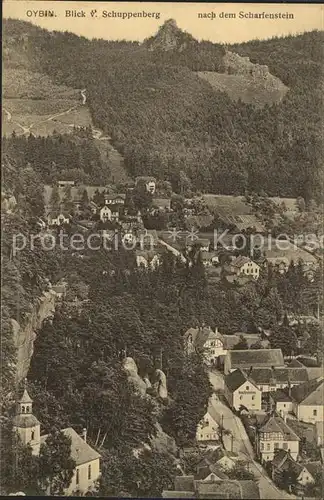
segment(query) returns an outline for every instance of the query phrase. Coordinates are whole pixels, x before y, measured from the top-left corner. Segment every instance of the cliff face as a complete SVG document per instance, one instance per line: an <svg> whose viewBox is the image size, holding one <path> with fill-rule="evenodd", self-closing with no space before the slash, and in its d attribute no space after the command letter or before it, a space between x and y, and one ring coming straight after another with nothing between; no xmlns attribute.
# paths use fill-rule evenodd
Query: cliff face
<svg viewBox="0 0 324 500"><path fill-rule="evenodd" d="M256 64L252 63L248 57L243 57L236 53L227 50L223 60L225 68L225 73L232 75L239 75L259 83L262 84L266 84L269 88L274 89L283 90L288 90L286 86L281 82L281 80L270 73L268 66Z"/></svg>
<svg viewBox="0 0 324 500"><path fill-rule="evenodd" d="M160 27L156 35L145 41L144 40L144 45L150 50L160 50L167 51L176 49L180 51L184 49L189 42L195 41L193 37L189 34L179 29L177 25L175 20L169 19Z"/></svg>
<svg viewBox="0 0 324 500"><path fill-rule="evenodd" d="M16 321L12 319L12 324L14 340L17 351L16 380L17 383L27 376L33 351L34 341L36 337L36 332L41 326L44 320L53 316L55 309L55 303L58 297L56 292L52 290L43 293L32 311L29 315L26 323L22 326Z"/></svg>

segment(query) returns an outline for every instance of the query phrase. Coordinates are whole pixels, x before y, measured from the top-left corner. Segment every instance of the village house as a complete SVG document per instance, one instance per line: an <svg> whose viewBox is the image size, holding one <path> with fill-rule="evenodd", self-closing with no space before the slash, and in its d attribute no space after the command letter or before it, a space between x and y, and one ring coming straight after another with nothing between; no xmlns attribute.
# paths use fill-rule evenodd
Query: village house
<svg viewBox="0 0 324 500"><path fill-rule="evenodd" d="M65 224L69 224L71 220L71 215L66 212L58 212L60 213L50 212L47 217L48 225L51 226L61 226Z"/></svg>
<svg viewBox="0 0 324 500"><path fill-rule="evenodd" d="M115 204L108 205L108 204L102 207L99 212L101 222L105 222L110 221L118 222L120 218L121 214L122 206Z"/></svg>
<svg viewBox="0 0 324 500"><path fill-rule="evenodd" d="M201 252L201 258L204 266L207 267L215 266L219 264L219 258L216 252L202 251Z"/></svg>
<svg viewBox="0 0 324 500"><path fill-rule="evenodd" d="M104 195L105 205L119 205L124 206L125 204L126 195L124 194L106 194Z"/></svg>
<svg viewBox="0 0 324 500"><path fill-rule="evenodd" d="M230 470L234 468L241 461L239 455L234 452L226 450L221 447L216 448L218 449L213 450L213 456L212 454L213 463L218 465L218 466L222 467L223 470Z"/></svg>
<svg viewBox="0 0 324 500"><path fill-rule="evenodd" d="M76 464L71 483L65 492L65 496L70 496L77 491L84 494L93 488L100 476L100 454L91 447L86 441L86 430L83 431L83 437L79 436L73 428L70 427L62 430L63 434L71 439L71 456ZM26 386L22 396L18 401L16 414L13 418L13 428L18 434L23 444L31 446L33 455L39 455L41 445L46 442L47 435L40 435L40 428L41 424L33 414L32 409L32 400L29 395Z"/></svg>
<svg viewBox="0 0 324 500"><path fill-rule="evenodd" d="M194 477L195 480L206 481L216 481L221 480L228 479L228 477L224 471L222 467L216 464L209 464L211 465L207 465L204 467L199 467L197 472Z"/></svg>
<svg viewBox="0 0 324 500"><path fill-rule="evenodd" d="M324 422L324 377L310 381L296 387L292 388L291 393L293 404L293 411L298 420L311 423Z"/></svg>
<svg viewBox="0 0 324 500"><path fill-rule="evenodd" d="M267 349L249 350L232 350L227 352L224 363L224 371L225 375L236 369L248 370L252 367L264 368L281 367L285 367L284 358L281 349Z"/></svg>
<svg viewBox="0 0 324 500"><path fill-rule="evenodd" d="M145 250L136 250L136 261L137 267L146 269L150 269L154 270L155 269L159 266L161 262L159 254L153 251Z"/></svg>
<svg viewBox="0 0 324 500"><path fill-rule="evenodd" d="M205 326L197 328L190 328L184 335L184 345L185 349L188 354L195 351L199 351L204 353L206 363L210 365L215 363L218 357L219 356L224 354L224 345L222 337L217 328L214 332L209 326Z"/></svg>
<svg viewBox="0 0 324 500"><path fill-rule="evenodd" d="M299 443L300 439L281 417L276 415L271 415L268 419L257 431L256 447L257 453L262 463L273 460L276 449L280 449L289 450L292 458L296 461L299 454Z"/></svg>
<svg viewBox="0 0 324 500"><path fill-rule="evenodd" d="M196 434L196 440L200 443L204 443L212 441L219 441L219 434L218 429L221 421L221 417L216 411L211 401L208 406L207 411L204 416L199 423L197 427Z"/></svg>
<svg viewBox="0 0 324 500"><path fill-rule="evenodd" d="M296 368L289 366L281 367L271 366L270 368L266 367L257 367L251 366L249 370L246 371L250 377L263 393L269 393L281 389L297 386L309 380L306 367Z"/></svg>
<svg viewBox="0 0 324 500"><path fill-rule="evenodd" d="M246 376L239 368L225 376L225 396L231 408L239 410L243 407L248 410L261 410L261 392L257 386L250 380Z"/></svg>
<svg viewBox="0 0 324 500"><path fill-rule="evenodd" d="M244 256L238 256L231 261L230 265L230 269L234 274L238 276L245 275L253 278L257 280L259 278L260 270L260 266L248 257Z"/></svg>
<svg viewBox="0 0 324 500"><path fill-rule="evenodd" d="M150 176L137 176L135 180L135 184L136 186L142 184L144 184L146 188L146 189L149 193L154 194L156 190L156 180L154 177Z"/></svg>
<svg viewBox="0 0 324 500"><path fill-rule="evenodd" d="M279 389L279 390L269 393L269 399L270 411L274 411L282 417L285 417L288 413L292 413L293 409L293 404L292 399L287 390Z"/></svg>
<svg viewBox="0 0 324 500"><path fill-rule="evenodd" d="M305 486L310 484L315 483L316 476L321 470L321 466L320 462L296 462L292 457L289 451L283 449L279 449L275 454L274 458L272 462L272 479L275 481L279 479L287 470L292 470L296 475L296 485Z"/></svg>

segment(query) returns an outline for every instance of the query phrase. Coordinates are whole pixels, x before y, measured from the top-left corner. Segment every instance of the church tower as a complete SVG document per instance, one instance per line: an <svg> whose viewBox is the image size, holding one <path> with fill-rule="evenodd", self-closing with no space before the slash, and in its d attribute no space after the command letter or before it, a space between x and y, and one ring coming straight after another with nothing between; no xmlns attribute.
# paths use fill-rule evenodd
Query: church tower
<svg viewBox="0 0 324 500"><path fill-rule="evenodd" d="M16 414L13 420L13 429L18 433L23 444L27 445L28 443L32 448L32 452L34 455L38 455L40 450L40 423L37 419L32 413L32 400L27 392L27 388L26 379L25 380L25 384L24 391L22 397L18 400L17 405Z"/></svg>

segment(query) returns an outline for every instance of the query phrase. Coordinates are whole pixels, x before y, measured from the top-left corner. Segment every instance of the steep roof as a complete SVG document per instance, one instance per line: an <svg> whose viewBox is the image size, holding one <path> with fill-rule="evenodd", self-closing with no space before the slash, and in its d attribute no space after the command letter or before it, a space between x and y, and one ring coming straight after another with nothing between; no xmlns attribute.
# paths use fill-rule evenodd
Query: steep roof
<svg viewBox="0 0 324 500"><path fill-rule="evenodd" d="M216 464L210 464L212 465L207 465L204 467L200 467L195 477L195 480L203 480L207 478L210 474L215 474L215 477L216 475L218 479L228 479L228 476L227 476L222 468Z"/></svg>
<svg viewBox="0 0 324 500"><path fill-rule="evenodd" d="M287 366L290 368L304 368L304 365L297 359L293 359Z"/></svg>
<svg viewBox="0 0 324 500"><path fill-rule="evenodd" d="M25 388L23 393L21 397L18 401L20 403L32 403L33 401L29 395L27 389Z"/></svg>
<svg viewBox="0 0 324 500"><path fill-rule="evenodd" d="M225 480L221 481L195 481L198 498L224 499L260 499L259 487L255 481L236 481Z"/></svg>
<svg viewBox="0 0 324 500"><path fill-rule="evenodd" d="M232 392L236 390L244 384L247 380L247 378L245 374L239 369L238 369L225 376L225 384Z"/></svg>
<svg viewBox="0 0 324 500"><path fill-rule="evenodd" d="M184 337L187 340L191 334L192 338L192 341L195 347L199 349L202 349L208 339L217 338L222 338L221 334L217 332L213 332L213 330L209 327L201 327L197 328L191 328L185 332Z"/></svg>
<svg viewBox="0 0 324 500"><path fill-rule="evenodd" d="M321 472L322 468L322 466L321 462L308 462L302 465L304 465L304 466L312 476L314 479L316 475Z"/></svg>
<svg viewBox="0 0 324 500"><path fill-rule="evenodd" d="M279 389L276 391L270 392L270 395L274 402L291 402L292 399L291 398L288 393L288 389L287 391Z"/></svg>
<svg viewBox="0 0 324 500"><path fill-rule="evenodd" d="M69 427L69 428L62 429L63 434L71 439L71 458L76 462L76 466L89 462L101 457L101 455L88 444L73 428ZM48 435L42 435L41 438L41 443L45 442Z"/></svg>
<svg viewBox="0 0 324 500"><path fill-rule="evenodd" d="M263 425L258 432L271 433L280 433L284 435L285 440L290 441L299 441L300 439L295 433L284 421L281 417L275 415L270 417Z"/></svg>
<svg viewBox="0 0 324 500"><path fill-rule="evenodd" d="M21 428L26 428L33 427L39 425L40 425L40 423L36 417L32 414L18 414L20 415L15 415L12 420L13 426Z"/></svg>
<svg viewBox="0 0 324 500"><path fill-rule="evenodd" d="M247 372L252 380L257 384L265 384L286 383L290 382L295 384L298 383L300 384L304 382L308 381L308 373L306 368L288 368L290 367L282 368L278 367L270 368L266 368L259 367L255 368L252 368L252 370Z"/></svg>
<svg viewBox="0 0 324 500"><path fill-rule="evenodd" d="M207 410L207 412L217 424L220 424L221 420L221 416L217 411L213 405L212 402L209 402Z"/></svg>
<svg viewBox="0 0 324 500"><path fill-rule="evenodd" d="M253 262L249 257L243 256L238 256L231 262L231 266L238 267L236 268L240 268L245 264L251 262Z"/></svg>
<svg viewBox="0 0 324 500"><path fill-rule="evenodd" d="M292 388L291 393L292 397L297 403L307 405L324 405L324 381L323 377L319 379L315 379L298 386Z"/></svg>
<svg viewBox="0 0 324 500"><path fill-rule="evenodd" d="M271 367L273 366L284 367L284 360L283 355L281 349L259 349L257 350L232 350L226 355L230 357L231 368L247 367L248 368L252 366L261 367Z"/></svg>

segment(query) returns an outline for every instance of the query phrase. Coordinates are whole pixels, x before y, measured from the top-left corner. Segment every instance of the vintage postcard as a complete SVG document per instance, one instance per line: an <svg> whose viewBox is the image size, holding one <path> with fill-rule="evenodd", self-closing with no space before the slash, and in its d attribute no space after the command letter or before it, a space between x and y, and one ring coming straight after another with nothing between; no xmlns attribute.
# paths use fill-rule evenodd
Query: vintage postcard
<svg viewBox="0 0 324 500"><path fill-rule="evenodd" d="M3 6L2 157L1 215L2 227L0 496L64 496L243 499L323 499L324 422L323 311L323 68L323 5L312 4L185 3L4 0Z"/></svg>

